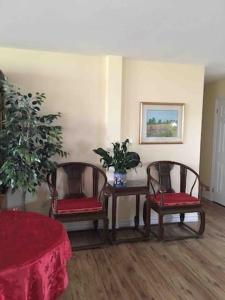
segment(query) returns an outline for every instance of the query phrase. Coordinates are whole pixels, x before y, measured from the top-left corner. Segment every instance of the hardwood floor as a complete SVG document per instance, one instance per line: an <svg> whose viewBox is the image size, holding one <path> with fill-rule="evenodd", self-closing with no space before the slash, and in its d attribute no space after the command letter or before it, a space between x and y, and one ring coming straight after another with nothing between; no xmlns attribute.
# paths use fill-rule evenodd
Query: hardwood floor
<svg viewBox="0 0 225 300"><path fill-rule="evenodd" d="M68 289L60 298L60 300L119 300L160 299L164 300L183 299L189 299L206 300L210 299L225 300L225 208L210 202L205 202L204 206L206 213L206 230L203 238L199 239L191 239L169 242L158 242L154 239L150 241L128 244L123 244L99 249L76 252L69 265L69 271L70 281ZM170 225L166 228L176 234L180 230L177 225Z"/></svg>

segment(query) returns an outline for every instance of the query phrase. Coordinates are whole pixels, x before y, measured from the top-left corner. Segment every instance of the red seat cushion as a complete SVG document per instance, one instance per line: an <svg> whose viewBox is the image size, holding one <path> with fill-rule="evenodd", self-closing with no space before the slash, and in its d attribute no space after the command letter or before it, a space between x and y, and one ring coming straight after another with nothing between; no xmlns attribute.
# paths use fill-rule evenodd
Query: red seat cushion
<svg viewBox="0 0 225 300"><path fill-rule="evenodd" d="M66 199L56 200L57 202L55 207L57 212L57 213L61 214L78 213L97 212L102 210L102 203L96 198L76 198L74 199Z"/></svg>
<svg viewBox="0 0 225 300"><path fill-rule="evenodd" d="M164 194L163 195L163 202L162 206L185 206L194 205L198 205L200 204L200 200L197 198L185 193L166 193ZM161 198L161 194L157 194L156 197L150 196L150 200L156 202L159 206L160 204Z"/></svg>

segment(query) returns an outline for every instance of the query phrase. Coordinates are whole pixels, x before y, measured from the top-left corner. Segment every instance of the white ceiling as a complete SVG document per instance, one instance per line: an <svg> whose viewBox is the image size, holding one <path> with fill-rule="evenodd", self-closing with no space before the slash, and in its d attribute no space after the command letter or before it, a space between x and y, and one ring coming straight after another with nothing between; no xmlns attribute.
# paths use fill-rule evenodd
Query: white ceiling
<svg viewBox="0 0 225 300"><path fill-rule="evenodd" d="M94 54L113 54L144 59L157 60L172 62L202 64L206 65L206 74L207 80L213 80L218 78L225 77L225 0L63 0L0 0L0 46L71 52Z"/></svg>

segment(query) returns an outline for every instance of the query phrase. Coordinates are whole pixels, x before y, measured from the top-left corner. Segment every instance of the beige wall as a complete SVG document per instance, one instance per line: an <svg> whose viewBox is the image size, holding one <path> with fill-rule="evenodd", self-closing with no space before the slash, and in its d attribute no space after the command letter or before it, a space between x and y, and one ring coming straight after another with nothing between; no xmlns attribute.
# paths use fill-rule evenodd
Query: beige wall
<svg viewBox="0 0 225 300"><path fill-rule="evenodd" d="M213 138L214 122L215 102L217 97L225 97L225 80L214 81L216 82L206 83L204 91L203 111L202 130L201 151L200 174L202 181L206 184L210 186L211 182L212 161L213 151Z"/></svg>
<svg viewBox="0 0 225 300"><path fill-rule="evenodd" d="M104 143L105 135L105 57L97 56L86 56L60 53L9 49L0 48L0 69L2 69L11 82L29 91L34 91L45 92L47 99L44 106L44 113L62 112L62 117L60 122L63 128L65 148L70 154L67 160L77 160L96 161L96 155L91 151L96 145Z"/></svg>
<svg viewBox="0 0 225 300"><path fill-rule="evenodd" d="M123 137L131 137L134 143L133 146L136 151L140 153L143 162L147 163L151 161L164 159L175 160L185 163L199 171L200 143L201 127L202 105L204 77L204 68L200 66L192 66L176 64L157 63L153 62L127 59L124 60L123 77L124 81L123 90L123 107L122 114L123 118L122 123L123 133ZM141 101L148 102L170 102L185 103L184 138L184 144L162 144L138 145L139 135L139 110Z"/></svg>
<svg viewBox="0 0 225 300"><path fill-rule="evenodd" d="M45 112L63 112L61 122L63 129L65 149L71 153L67 160L79 160L88 161L99 164L99 158L91 150L96 147L103 146L110 146L109 139L113 142L121 138L131 138L133 142L131 149L139 153L144 164L142 168L138 168L137 173L133 171L128 174L129 177L146 178L145 164L154 160L165 159L177 160L186 163L198 171L199 165L202 107L204 72L204 67L200 66L163 63L130 59L119 57L90 56L36 51L0 48L0 67L12 82L29 91L38 91L46 93L47 99L45 106ZM139 106L141 101L185 102L184 144L174 145L139 145ZM121 201L119 207L119 214L120 220L125 221L133 218L134 210L134 205L133 201ZM46 200L47 194L46 190L37 196L41 199Z"/></svg>
<svg viewBox="0 0 225 300"><path fill-rule="evenodd" d="M106 108L106 136L105 140L106 144L106 148L113 140L120 140L121 134L121 119L122 87L122 76L123 58L120 56L106 56L106 92L105 96Z"/></svg>

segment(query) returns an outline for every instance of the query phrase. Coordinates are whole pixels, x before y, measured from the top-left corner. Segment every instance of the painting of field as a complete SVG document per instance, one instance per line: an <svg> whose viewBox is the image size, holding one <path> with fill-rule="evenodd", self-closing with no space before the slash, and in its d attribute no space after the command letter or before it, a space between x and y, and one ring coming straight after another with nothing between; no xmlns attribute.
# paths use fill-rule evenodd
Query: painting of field
<svg viewBox="0 0 225 300"><path fill-rule="evenodd" d="M147 112L147 125L146 130L147 128L146 136L149 137L177 137L178 133L178 111L176 110L156 110L148 109Z"/></svg>

